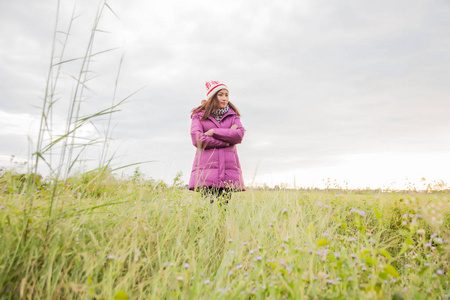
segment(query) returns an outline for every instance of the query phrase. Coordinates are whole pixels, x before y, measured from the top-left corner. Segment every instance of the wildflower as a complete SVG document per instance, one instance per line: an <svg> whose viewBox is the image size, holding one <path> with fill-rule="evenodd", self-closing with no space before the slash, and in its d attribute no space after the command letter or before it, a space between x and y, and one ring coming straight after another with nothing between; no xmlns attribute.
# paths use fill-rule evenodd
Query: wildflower
<svg viewBox="0 0 450 300"><path fill-rule="evenodd" d="M110 254L106 257L109 259L116 259L116 255Z"/></svg>
<svg viewBox="0 0 450 300"><path fill-rule="evenodd" d="M230 270L228 274L229 276L233 275L234 271L232 270Z"/></svg>
<svg viewBox="0 0 450 300"><path fill-rule="evenodd" d="M408 214L404 214L403 213L402 218L407 218L408 216Z"/></svg>
<svg viewBox="0 0 450 300"><path fill-rule="evenodd" d="M261 261L262 260L262 256L257 256L256 259L257 261Z"/></svg>
<svg viewBox="0 0 450 300"><path fill-rule="evenodd" d="M229 243L233 242L233 239L229 238L231 239L228 239L228 242L231 242Z"/></svg>
<svg viewBox="0 0 450 300"><path fill-rule="evenodd" d="M358 213L360 216L365 217L366 217L366 215L365 211L361 210L359 210Z"/></svg>
<svg viewBox="0 0 450 300"><path fill-rule="evenodd" d="M321 207L323 205L322 202L318 201L316 203L317 206Z"/></svg>
<svg viewBox="0 0 450 300"><path fill-rule="evenodd" d="M436 238L435 241L440 244L444 243L443 242L443 239L441 238Z"/></svg>
<svg viewBox="0 0 450 300"><path fill-rule="evenodd" d="M241 269L242 268L242 264L240 264L236 266L236 269Z"/></svg>
<svg viewBox="0 0 450 300"><path fill-rule="evenodd" d="M208 285L206 284L210 284L210 280L209 279L205 279L207 280L204 280L203 284Z"/></svg>
<svg viewBox="0 0 450 300"><path fill-rule="evenodd" d="M432 239L438 236L438 234L437 233L433 233L430 237Z"/></svg>
<svg viewBox="0 0 450 300"><path fill-rule="evenodd" d="M417 234L424 235L425 234L425 230L423 229L419 229L417 232Z"/></svg>
<svg viewBox="0 0 450 300"><path fill-rule="evenodd" d="M329 235L329 233L328 232L324 232L322 235L325 237L328 237Z"/></svg>
<svg viewBox="0 0 450 300"><path fill-rule="evenodd" d="M425 247L431 247L431 243L427 243L426 242Z"/></svg>
<svg viewBox="0 0 450 300"><path fill-rule="evenodd" d="M243 242L242 246L243 245L244 246L248 244L248 242Z"/></svg>
<svg viewBox="0 0 450 300"><path fill-rule="evenodd" d="M287 208L283 209L282 213L285 214L287 213L287 209L285 209Z"/></svg>
<svg viewBox="0 0 450 300"><path fill-rule="evenodd" d="M272 227L273 227L273 223L269 223L269 226Z"/></svg>
<svg viewBox="0 0 450 300"><path fill-rule="evenodd" d="M347 279L347 281L349 281L353 280L353 277L351 276L350 275Z"/></svg>
<svg viewBox="0 0 450 300"><path fill-rule="evenodd" d="M254 250L249 250L249 254L253 254L254 252Z"/></svg>
<svg viewBox="0 0 450 300"><path fill-rule="evenodd" d="M183 267L187 269L190 268L190 264L188 263L186 263L182 266L185 266Z"/></svg>
<svg viewBox="0 0 450 300"><path fill-rule="evenodd" d="M232 250L229 251L230 254L234 254L235 252Z"/></svg>
<svg viewBox="0 0 450 300"><path fill-rule="evenodd" d="M348 238L347 242L348 240L348 242L352 242L356 241L356 238Z"/></svg>
<svg viewBox="0 0 450 300"><path fill-rule="evenodd" d="M178 276L176 279L179 281L184 281L184 278L182 276Z"/></svg>
<svg viewBox="0 0 450 300"><path fill-rule="evenodd" d="M440 269L436 271L437 274L441 276L442 275L444 274L444 271Z"/></svg>
<svg viewBox="0 0 450 300"><path fill-rule="evenodd" d="M336 282L330 279L331 280L327 280L327 283L331 284L336 285Z"/></svg>
<svg viewBox="0 0 450 300"><path fill-rule="evenodd" d="M341 256L340 253L335 252L334 254L335 258L340 259Z"/></svg>
<svg viewBox="0 0 450 300"><path fill-rule="evenodd" d="M412 266L409 264L407 264L406 263L405 268L410 268Z"/></svg>

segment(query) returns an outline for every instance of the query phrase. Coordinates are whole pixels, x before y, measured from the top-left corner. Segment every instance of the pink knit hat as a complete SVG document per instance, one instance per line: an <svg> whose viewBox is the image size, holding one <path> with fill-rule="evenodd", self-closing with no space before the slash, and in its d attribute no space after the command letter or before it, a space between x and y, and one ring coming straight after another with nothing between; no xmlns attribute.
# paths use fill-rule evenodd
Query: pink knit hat
<svg viewBox="0 0 450 300"><path fill-rule="evenodd" d="M209 81L205 83L206 87L206 91L207 89L206 95L206 99L208 100L212 97L219 91L222 89L226 89L228 92L228 87L224 84L218 81Z"/></svg>

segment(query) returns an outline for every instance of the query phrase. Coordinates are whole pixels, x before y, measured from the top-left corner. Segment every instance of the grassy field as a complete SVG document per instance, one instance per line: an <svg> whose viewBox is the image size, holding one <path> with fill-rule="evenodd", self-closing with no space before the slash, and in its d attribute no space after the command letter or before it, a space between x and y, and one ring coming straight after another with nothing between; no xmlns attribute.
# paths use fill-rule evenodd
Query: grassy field
<svg viewBox="0 0 450 300"><path fill-rule="evenodd" d="M251 190L233 195L231 203L226 207L210 203L197 194L184 189L138 178L120 179L110 176L92 179L93 175L76 176L55 186L39 183L35 189L23 189L22 182L15 177L4 175L0 180L0 292L2 299L170 299L177 298L200 299L394 299L446 299L450 297L449 253L450 204L447 193L359 193L343 190L338 192L278 191ZM53 190L55 195L50 214L50 206Z"/></svg>

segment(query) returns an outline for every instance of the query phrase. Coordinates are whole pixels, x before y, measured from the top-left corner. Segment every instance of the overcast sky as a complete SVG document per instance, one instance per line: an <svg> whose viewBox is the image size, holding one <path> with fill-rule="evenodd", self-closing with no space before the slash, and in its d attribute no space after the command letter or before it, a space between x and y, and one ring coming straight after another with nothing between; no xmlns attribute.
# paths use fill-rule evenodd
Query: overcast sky
<svg viewBox="0 0 450 300"><path fill-rule="evenodd" d="M450 151L450 2L446 0L426 1L320 1L315 0L295 1L150 1L146 0L124 1L112 0L108 3L118 17L107 9L103 12L93 52L115 48L119 49L96 56L90 67L93 77L83 99L82 114L92 113L111 105L120 59L124 56L117 91L117 101L137 92L113 117L114 128L110 154L115 153L114 165L118 166L139 161L155 160L140 167L147 176L169 182L182 170L184 182L188 181L195 152L190 140L190 110L199 105L205 94L205 80L220 80L229 86L231 100L240 110L242 123L248 132L238 150L246 184L286 184L306 187L323 186L323 179L337 180L342 186L346 180L350 187L379 187L419 180L424 177L429 181L441 179L449 183ZM34 142L49 68L57 7L57 0L36 1L3 1L0 5L0 154L12 154L26 158L32 149L28 137ZM73 23L64 59L83 57L99 2L85 0L77 1L61 0L58 31L66 31L74 8L76 18ZM75 76L79 70L79 60L63 65L53 117L55 133L63 129ZM81 136L91 138L104 131L104 121L83 129ZM100 156L93 149L85 158L95 161ZM62 43L57 43L55 56L59 56ZM57 33L58 41L64 41L64 34Z"/></svg>

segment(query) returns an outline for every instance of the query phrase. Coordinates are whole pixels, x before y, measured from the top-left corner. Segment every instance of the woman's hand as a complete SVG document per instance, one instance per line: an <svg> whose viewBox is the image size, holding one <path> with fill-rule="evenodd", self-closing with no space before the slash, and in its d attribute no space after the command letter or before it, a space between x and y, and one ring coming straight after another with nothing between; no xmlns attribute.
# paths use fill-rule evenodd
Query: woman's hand
<svg viewBox="0 0 450 300"><path fill-rule="evenodd" d="M213 136L213 129L208 130L207 132L203 133L208 136Z"/></svg>
<svg viewBox="0 0 450 300"><path fill-rule="evenodd" d="M238 128L239 127L235 124L233 124L230 129L234 129L234 130Z"/></svg>

